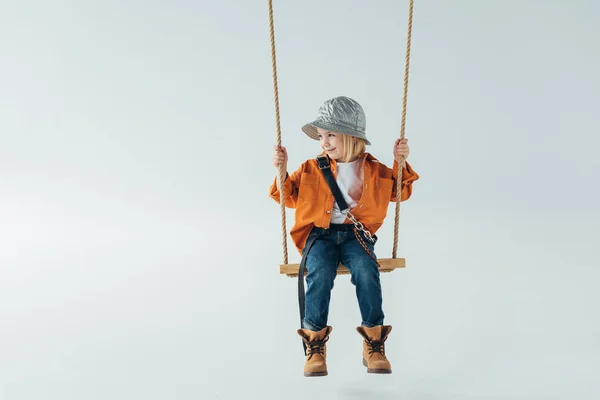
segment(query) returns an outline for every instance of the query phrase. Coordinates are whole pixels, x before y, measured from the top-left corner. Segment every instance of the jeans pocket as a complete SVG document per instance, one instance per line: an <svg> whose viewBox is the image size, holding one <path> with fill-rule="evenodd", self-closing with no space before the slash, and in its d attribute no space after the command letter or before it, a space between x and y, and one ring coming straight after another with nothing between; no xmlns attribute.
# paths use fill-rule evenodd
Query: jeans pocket
<svg viewBox="0 0 600 400"><path fill-rule="evenodd" d="M378 239L377 235L371 235L372 239L372 241L367 237L366 233L361 230L359 230L359 233L361 237L367 244L371 245L375 245Z"/></svg>

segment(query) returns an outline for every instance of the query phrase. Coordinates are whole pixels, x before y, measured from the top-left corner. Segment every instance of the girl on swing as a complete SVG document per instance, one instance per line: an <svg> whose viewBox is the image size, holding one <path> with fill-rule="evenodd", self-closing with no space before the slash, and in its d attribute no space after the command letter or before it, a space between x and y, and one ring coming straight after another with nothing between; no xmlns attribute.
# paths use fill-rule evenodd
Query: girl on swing
<svg viewBox="0 0 600 400"><path fill-rule="evenodd" d="M375 233L381 226L387 214L389 202L396 202L396 182L398 178L398 163L409 158L408 140L396 140L393 148L394 162L391 170L366 151L366 145L371 145L365 136L366 121L363 109L355 100L342 96L327 100L320 108L316 119L301 128L312 139L319 141L322 150L319 159L309 159L290 175L286 172L283 187L285 206L295 209L295 222L289 233L303 260L301 267L307 268L305 303L300 305L302 328L296 331L302 338L306 356L304 367L304 376L327 376L326 355L326 343L332 330L327 324L331 292L340 262L348 268L354 285L362 320L356 329L363 339L363 362L369 373L391 373L391 366L385 354L384 343L392 329L391 325L385 325L378 263L374 254ZM401 201L405 201L412 195L412 183L420 177L406 162L402 170ZM273 162L275 167L287 170L288 153L284 146L274 147ZM344 206L339 205L322 168L329 169L339 189L337 197ZM279 181L276 177L270 188L270 197L279 203L280 199ZM355 229L362 224L363 229Z"/></svg>

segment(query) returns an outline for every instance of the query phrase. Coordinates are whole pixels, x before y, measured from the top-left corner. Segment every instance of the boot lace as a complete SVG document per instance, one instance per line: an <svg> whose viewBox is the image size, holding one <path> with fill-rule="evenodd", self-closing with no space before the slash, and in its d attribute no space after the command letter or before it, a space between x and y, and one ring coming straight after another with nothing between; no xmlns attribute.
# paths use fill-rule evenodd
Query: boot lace
<svg viewBox="0 0 600 400"><path fill-rule="evenodd" d="M380 340L376 340L374 341L367 341L370 350L368 354L379 353L383 355L385 355L384 342Z"/></svg>
<svg viewBox="0 0 600 400"><path fill-rule="evenodd" d="M308 342L308 347L307 351L309 355L309 360L311 359L313 355L318 354L323 355L324 353L324 347L325 343L329 340L329 336L323 340L314 340L310 342Z"/></svg>

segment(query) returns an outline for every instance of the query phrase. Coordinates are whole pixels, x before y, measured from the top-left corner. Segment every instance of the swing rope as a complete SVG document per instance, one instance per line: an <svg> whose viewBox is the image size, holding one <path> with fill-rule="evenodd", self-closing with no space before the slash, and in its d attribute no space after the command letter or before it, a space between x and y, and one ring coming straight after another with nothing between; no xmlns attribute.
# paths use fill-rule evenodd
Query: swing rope
<svg viewBox="0 0 600 400"><path fill-rule="evenodd" d="M277 77L275 42L273 14L272 0L268 0L269 12L270 34L272 65L272 70L274 90L274 98L276 118L277 138L277 146L281 148L281 135L280 120L279 99ZM280 194L281 227L282 229L282 240L284 264L288 264L287 232L286 223L286 214L284 196L284 188L283 188L286 172L283 163L278 170L278 179Z"/></svg>
<svg viewBox="0 0 600 400"><path fill-rule="evenodd" d="M404 87L402 107L401 121L400 140L405 138L406 115L407 105L408 82L410 62L414 0L409 0L408 23L404 77ZM275 39L274 28L272 0L268 0L271 50L273 83L274 87L274 99L277 134L277 146L281 148L281 139L280 116L276 60ZM278 180L280 195L281 221L284 264L288 264L286 216L283 185L287 171L284 170L284 165L280 165L278 172ZM402 158L398 164L398 178L396 184L396 190L397 196L395 210L395 216L392 258L397 258L398 236L399 229L402 175L402 170L405 165L405 161Z"/></svg>
<svg viewBox="0 0 600 400"><path fill-rule="evenodd" d="M402 114L400 139L405 139L406 114L407 104L408 83L410 60L413 14L414 2L413 0L409 0L408 23L405 63L404 80L404 88ZM405 164L403 159L401 159L398 168L398 178L396 184L396 190L397 196L395 208L394 240L393 245L392 258L397 258L397 254L400 210L402 177L402 170Z"/></svg>

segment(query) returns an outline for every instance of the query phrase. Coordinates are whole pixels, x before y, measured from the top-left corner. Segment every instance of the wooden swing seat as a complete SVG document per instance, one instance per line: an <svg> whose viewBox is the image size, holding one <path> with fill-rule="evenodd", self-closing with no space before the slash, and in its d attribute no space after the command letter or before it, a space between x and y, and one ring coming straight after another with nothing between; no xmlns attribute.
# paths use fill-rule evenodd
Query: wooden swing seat
<svg viewBox="0 0 600 400"><path fill-rule="evenodd" d="M406 267L406 262L405 258L383 258L378 260L380 265L379 270L381 272L391 272L396 269ZM294 264L280 264L280 274L284 274L290 277L297 277L299 269L300 263ZM348 269L342 263L338 266L337 275L349 275L350 273ZM307 271L305 271L304 275L307 276Z"/></svg>

